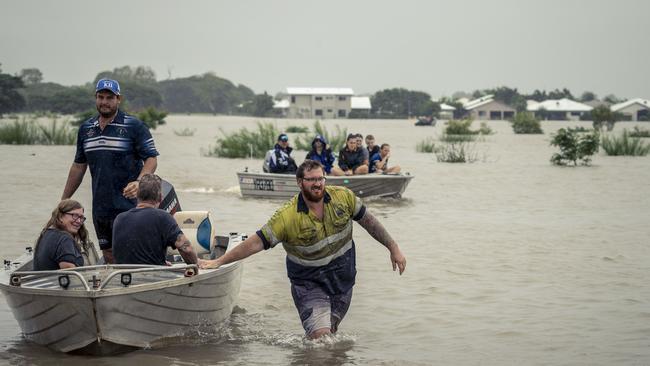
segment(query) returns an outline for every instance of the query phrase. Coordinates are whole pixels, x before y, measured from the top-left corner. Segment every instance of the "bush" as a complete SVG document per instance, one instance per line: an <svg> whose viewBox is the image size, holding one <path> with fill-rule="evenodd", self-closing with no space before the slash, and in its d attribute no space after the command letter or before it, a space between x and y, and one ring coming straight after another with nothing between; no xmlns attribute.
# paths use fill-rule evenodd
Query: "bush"
<svg viewBox="0 0 650 366"><path fill-rule="evenodd" d="M479 159L474 145L467 142L462 142L460 143L449 143L439 147L436 147L435 151L436 157L438 162L457 163L472 163Z"/></svg>
<svg viewBox="0 0 650 366"><path fill-rule="evenodd" d="M450 143L469 142L476 141L478 137L478 135L474 134L448 134L443 132L440 137L439 140L442 142Z"/></svg>
<svg viewBox="0 0 650 366"><path fill-rule="evenodd" d="M591 155L595 154L599 148L599 134L597 130L589 133L580 133L571 128L567 129L561 128L557 132L553 137L550 144L560 148L560 153L555 153L551 158L551 162L556 165L566 165L571 161L576 167L579 161L584 165L589 165L591 159Z"/></svg>
<svg viewBox="0 0 650 366"><path fill-rule="evenodd" d="M307 133L309 130L310 129L306 126L295 126L291 125L286 128L286 132L289 133Z"/></svg>
<svg viewBox="0 0 650 366"><path fill-rule="evenodd" d="M177 136L186 137L193 136L196 131L195 129L191 129L186 127L182 130L174 130L174 134Z"/></svg>
<svg viewBox="0 0 650 366"><path fill-rule="evenodd" d="M491 135L495 133L493 131L489 126L488 127L486 122L482 122L481 121L480 126L478 133L482 135Z"/></svg>
<svg viewBox="0 0 650 366"><path fill-rule="evenodd" d="M466 119L462 120L451 120L447 122L447 126L445 129L445 133L449 135L475 135L480 133L480 131L475 131L470 129L472 123L472 119Z"/></svg>
<svg viewBox="0 0 650 366"><path fill-rule="evenodd" d="M629 133L630 138L631 137L642 138L650 138L650 130L642 129L641 129L637 126L635 126L633 131Z"/></svg>
<svg viewBox="0 0 650 366"><path fill-rule="evenodd" d="M59 126L56 118L55 117L49 126L38 125L40 132L40 143L46 145L72 145L76 143L77 133L77 129L70 129L66 120Z"/></svg>
<svg viewBox="0 0 650 366"><path fill-rule="evenodd" d="M224 138L218 138L216 142L216 146L207 153L208 156L224 157L229 158L244 158L250 156L256 158L264 158L266 152L274 147L279 131L273 124L257 122L258 131L250 131L245 128L231 134L225 134L221 128L222 135L224 133Z"/></svg>
<svg viewBox="0 0 650 366"><path fill-rule="evenodd" d="M625 128L621 136L607 135L602 135L602 147L606 154L610 156L646 156L650 151L650 144L644 143L642 139L638 137L631 137L627 130Z"/></svg>
<svg viewBox="0 0 650 366"><path fill-rule="evenodd" d="M339 125L336 125L336 132L331 134L327 130L319 121L315 121L313 127L312 132L306 132L298 136L296 140L295 147L300 150L309 151L311 150L311 143L316 135L320 135L326 138L331 149L335 154L342 149L345 145L348 133L347 134L347 129L341 129Z"/></svg>
<svg viewBox="0 0 650 366"><path fill-rule="evenodd" d="M146 109L135 114L136 117L140 120L150 129L156 129L158 125L163 125L166 123L165 118L168 113L163 111L159 111L152 107Z"/></svg>
<svg viewBox="0 0 650 366"><path fill-rule="evenodd" d="M417 143L416 147L416 151L420 153L433 153L435 148L435 144L433 138L429 137L425 138L427 139L421 141Z"/></svg>
<svg viewBox="0 0 650 366"><path fill-rule="evenodd" d="M513 130L515 134L542 134L543 132L541 127L540 122L532 113L528 112L520 112L510 121L512 125Z"/></svg>

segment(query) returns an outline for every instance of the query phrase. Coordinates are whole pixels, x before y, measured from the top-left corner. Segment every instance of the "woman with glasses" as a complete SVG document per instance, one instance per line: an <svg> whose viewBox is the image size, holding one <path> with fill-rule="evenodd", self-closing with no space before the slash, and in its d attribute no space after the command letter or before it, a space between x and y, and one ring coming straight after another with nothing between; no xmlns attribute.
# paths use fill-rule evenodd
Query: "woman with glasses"
<svg viewBox="0 0 650 366"><path fill-rule="evenodd" d="M86 219L84 215L84 209L80 203L71 199L66 199L61 201L53 211L51 217L42 230L35 246L33 265L33 270L55 270L75 267L84 265L84 258L82 253L87 252L91 244L88 240L88 233L85 227L84 223Z"/></svg>

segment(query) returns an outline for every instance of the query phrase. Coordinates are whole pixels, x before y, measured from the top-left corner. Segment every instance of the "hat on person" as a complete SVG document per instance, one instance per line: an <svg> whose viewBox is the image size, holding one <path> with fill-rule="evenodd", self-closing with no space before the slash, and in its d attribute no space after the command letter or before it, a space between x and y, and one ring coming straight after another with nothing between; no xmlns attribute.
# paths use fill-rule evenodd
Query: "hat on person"
<svg viewBox="0 0 650 366"><path fill-rule="evenodd" d="M119 84L116 80L106 79L101 79L97 82L96 86L96 90L95 93L96 93L103 90L108 90L112 92L114 94L119 96L120 94L120 88Z"/></svg>
<svg viewBox="0 0 650 366"><path fill-rule="evenodd" d="M287 134L283 133L281 133L278 137L278 141L288 141L288 137Z"/></svg>

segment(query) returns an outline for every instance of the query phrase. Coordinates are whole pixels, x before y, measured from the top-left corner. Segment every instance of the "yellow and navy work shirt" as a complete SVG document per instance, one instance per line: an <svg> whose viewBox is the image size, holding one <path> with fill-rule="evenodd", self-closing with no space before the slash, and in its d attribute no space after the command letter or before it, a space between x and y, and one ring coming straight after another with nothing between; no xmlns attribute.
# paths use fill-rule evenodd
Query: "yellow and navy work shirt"
<svg viewBox="0 0 650 366"><path fill-rule="evenodd" d="M315 282L332 294L344 293L353 286L356 273L354 243L352 237L353 220L357 221L363 217L366 209L359 198L347 188L335 186L325 186L323 221L309 211L301 193L295 196L276 212L257 233L267 250L281 242L287 253L287 268L288 276L293 283Z"/></svg>

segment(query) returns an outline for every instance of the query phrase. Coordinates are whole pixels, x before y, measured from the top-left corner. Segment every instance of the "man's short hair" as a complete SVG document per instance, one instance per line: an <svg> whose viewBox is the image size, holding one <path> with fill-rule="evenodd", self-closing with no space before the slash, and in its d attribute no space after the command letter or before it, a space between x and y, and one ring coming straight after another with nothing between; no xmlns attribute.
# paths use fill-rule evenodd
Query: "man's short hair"
<svg viewBox="0 0 650 366"><path fill-rule="evenodd" d="M367 135L365 139L366 139L366 141L370 140L374 140L375 139L373 135L372 134L368 134L370 135Z"/></svg>
<svg viewBox="0 0 650 366"><path fill-rule="evenodd" d="M139 182L139 186L137 196L138 200L141 201L160 202L162 197L161 192L161 183L162 181L160 177L154 174L145 174L140 178Z"/></svg>
<svg viewBox="0 0 650 366"><path fill-rule="evenodd" d="M298 167L296 175L297 178L300 179L304 178L305 172L313 170L319 168L322 170L324 175L325 175L325 171L324 167L320 162L308 159L307 159Z"/></svg>
<svg viewBox="0 0 650 366"><path fill-rule="evenodd" d="M382 145L381 143L380 149L382 149L387 146L389 147L391 146L387 143L383 143Z"/></svg>
<svg viewBox="0 0 650 366"><path fill-rule="evenodd" d="M357 135L356 137L356 134L351 133L349 134L348 135L346 141L348 141L352 139L356 139Z"/></svg>

